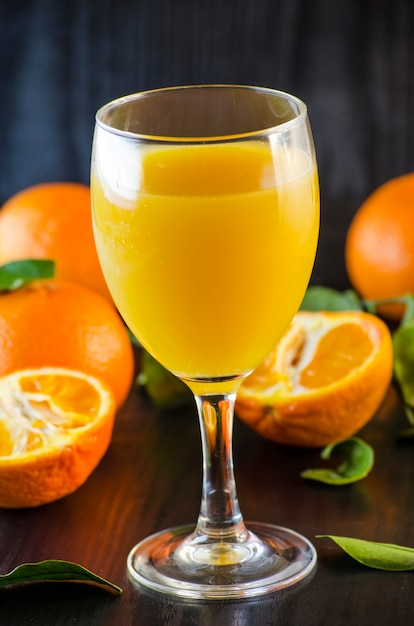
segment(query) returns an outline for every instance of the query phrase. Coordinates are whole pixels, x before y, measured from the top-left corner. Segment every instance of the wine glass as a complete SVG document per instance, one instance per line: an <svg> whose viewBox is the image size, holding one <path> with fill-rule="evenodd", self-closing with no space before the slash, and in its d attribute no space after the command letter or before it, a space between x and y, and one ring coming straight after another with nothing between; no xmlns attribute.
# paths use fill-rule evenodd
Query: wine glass
<svg viewBox="0 0 414 626"><path fill-rule="evenodd" d="M120 313L143 347L192 389L199 414L203 454L203 478L201 508L196 525L168 529L146 538L131 550L127 562L130 575L140 583L155 590L186 598L239 598L256 596L293 584L308 575L316 563L316 551L308 540L292 530L266 523L244 523L237 499L232 460L232 422L236 392L244 377L257 367L273 348L300 306L313 266L319 229L319 193L314 148L305 104L294 96L269 89L234 85L195 85L154 90L127 96L106 104L97 112L92 154L91 183L95 240L104 275Z"/></svg>

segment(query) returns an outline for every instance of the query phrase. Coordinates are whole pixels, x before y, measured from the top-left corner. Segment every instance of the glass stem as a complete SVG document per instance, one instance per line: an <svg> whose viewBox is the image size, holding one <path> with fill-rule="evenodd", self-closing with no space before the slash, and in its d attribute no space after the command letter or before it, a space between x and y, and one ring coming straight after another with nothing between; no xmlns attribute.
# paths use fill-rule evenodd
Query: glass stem
<svg viewBox="0 0 414 626"><path fill-rule="evenodd" d="M201 506L196 530L196 534L207 536L211 541L237 542L244 541L248 535L238 503L233 467L232 446L232 439L235 393L212 395L195 395L199 417L202 441L203 457L203 482Z"/></svg>

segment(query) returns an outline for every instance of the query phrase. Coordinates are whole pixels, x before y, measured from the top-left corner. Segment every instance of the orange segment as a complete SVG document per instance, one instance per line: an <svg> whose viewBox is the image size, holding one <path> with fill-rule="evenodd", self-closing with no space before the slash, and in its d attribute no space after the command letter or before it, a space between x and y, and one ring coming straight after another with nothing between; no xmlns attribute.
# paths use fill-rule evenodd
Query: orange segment
<svg viewBox="0 0 414 626"><path fill-rule="evenodd" d="M107 386L96 378L77 371L64 368L39 368L15 372L0 379L0 506L7 508L32 507L60 498L74 491L84 482L102 458L110 443L115 413L115 397Z"/></svg>
<svg viewBox="0 0 414 626"><path fill-rule="evenodd" d="M101 401L101 397L98 389L91 385L89 381L82 378L77 378L72 375L65 376L63 373L57 376L55 370L51 373L47 373L22 375L19 380L20 389L39 406L43 403L47 403L54 413L50 412L52 417L58 417L64 419L67 425L69 425L69 420L73 420L73 413L76 412L77 418L81 417L84 424L88 421L88 415L94 416L99 409Z"/></svg>
<svg viewBox="0 0 414 626"><path fill-rule="evenodd" d="M385 324L375 316L360 312L317 313L299 312L295 317L289 329L266 359L242 384L236 402L236 414L262 435L277 442L292 445L321 447L354 434L373 417L385 394L392 376L392 345L390 332Z"/></svg>
<svg viewBox="0 0 414 626"><path fill-rule="evenodd" d="M358 325L353 323L347 323L333 328L326 333L320 340L310 363L304 367L300 373L300 385L309 389L317 389L333 383L347 375L352 370L360 367L373 351L374 345L367 333Z"/></svg>

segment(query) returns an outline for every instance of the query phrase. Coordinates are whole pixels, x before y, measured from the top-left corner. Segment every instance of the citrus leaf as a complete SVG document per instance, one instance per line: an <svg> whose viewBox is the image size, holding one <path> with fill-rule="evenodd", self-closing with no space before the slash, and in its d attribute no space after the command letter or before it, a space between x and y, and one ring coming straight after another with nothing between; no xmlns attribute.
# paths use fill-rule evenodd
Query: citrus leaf
<svg viewBox="0 0 414 626"><path fill-rule="evenodd" d="M55 264L53 260L33 259L13 261L0 267L0 291L10 291L15 290L27 283L37 279L48 278L53 278L55 271Z"/></svg>
<svg viewBox="0 0 414 626"><path fill-rule="evenodd" d="M312 311L334 311L363 310L363 302L354 290L338 291L331 288L320 286L314 286L308 288L301 305L301 310Z"/></svg>
<svg viewBox="0 0 414 626"><path fill-rule="evenodd" d="M394 331L393 336L394 368L394 374L400 390L408 419L413 426L414 424L413 412L414 406L414 319Z"/></svg>
<svg viewBox="0 0 414 626"><path fill-rule="evenodd" d="M352 437L341 441L333 443L325 447L322 451L320 455L322 459L327 460L331 458L332 453L338 454L343 460L337 469L325 468L308 469L301 472L301 477L321 482L332 485L344 485L359 481L368 475L374 464L374 453L373 448L359 438Z"/></svg>
<svg viewBox="0 0 414 626"><path fill-rule="evenodd" d="M402 296L398 296L390 298L385 298L374 300L365 300L364 305L369 313L376 314L378 308L385 305L389 305L402 304L405 308L403 317L399 325L402 326L409 322L414 320L414 294L406 294Z"/></svg>
<svg viewBox="0 0 414 626"><path fill-rule="evenodd" d="M400 325L404 325L410 321L414 321L414 295L412 294L407 294L401 298L402 301L405 306L405 312L403 318Z"/></svg>
<svg viewBox="0 0 414 626"><path fill-rule="evenodd" d="M0 576L0 587L15 585L31 582L71 582L92 584L107 590L118 595L122 593L122 589L88 570L82 566L68 561L56 560L45 560L40 562L23 564L18 566L10 572Z"/></svg>
<svg viewBox="0 0 414 626"><path fill-rule="evenodd" d="M346 537L330 535L317 535L316 538L327 538L333 541L350 556L361 564L372 568L390 571L403 571L414 570L414 549L396 544L384 543Z"/></svg>

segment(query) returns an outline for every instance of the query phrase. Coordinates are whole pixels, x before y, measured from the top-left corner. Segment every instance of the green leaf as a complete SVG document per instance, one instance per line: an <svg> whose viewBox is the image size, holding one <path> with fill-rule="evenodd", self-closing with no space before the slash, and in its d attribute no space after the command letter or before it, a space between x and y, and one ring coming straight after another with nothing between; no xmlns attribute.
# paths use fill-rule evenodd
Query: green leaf
<svg viewBox="0 0 414 626"><path fill-rule="evenodd" d="M331 458L332 453L339 455L343 460L337 469L325 468L307 469L300 474L303 478L338 486L352 483L360 480L367 476L374 464L374 452L371 446L370 446L361 439L356 437L352 437L341 441L333 443L325 447L322 451L320 455L322 459L327 460Z"/></svg>
<svg viewBox="0 0 414 626"><path fill-rule="evenodd" d="M23 260L13 261L0 267L0 291L10 291L15 290L27 283L37 279L50 278L54 277L55 267L55 263L51 260L40 260L29 259Z"/></svg>
<svg viewBox="0 0 414 626"><path fill-rule="evenodd" d="M386 298L374 300L368 300L364 301L365 308L372 314L376 314L378 308L385 305L390 305L401 304L405 306L404 314L402 319L400 325L401 326L408 322L414 320L414 295L410 294L404 294L406 295L390 298Z"/></svg>
<svg viewBox="0 0 414 626"><path fill-rule="evenodd" d="M316 538L327 538L333 541L350 556L361 564L372 568L390 571L406 571L414 569L414 549L394 544L376 542L346 537L330 535L317 535Z"/></svg>
<svg viewBox="0 0 414 626"><path fill-rule="evenodd" d="M406 414L411 425L414 425L414 418L413 414L414 406L414 319L397 328L394 332L393 337L394 367L394 375L399 387L406 410Z"/></svg>
<svg viewBox="0 0 414 626"><path fill-rule="evenodd" d="M319 286L309 287L301 304L301 310L314 311L334 311L359 310L363 310L363 303L355 291L351 290L342 291L342 292L327 287Z"/></svg>
<svg viewBox="0 0 414 626"><path fill-rule="evenodd" d="M82 566L68 561L56 560L46 560L41 562L24 564L18 566L10 572L0 576L0 587L15 585L30 582L71 582L91 584L105 589L118 595L122 593L122 589L88 570Z"/></svg>
<svg viewBox="0 0 414 626"><path fill-rule="evenodd" d="M144 349L141 359L141 370L137 380L138 385L143 388L157 407L163 409L173 409L188 403L194 398L189 388L180 380L165 368L147 352Z"/></svg>
<svg viewBox="0 0 414 626"><path fill-rule="evenodd" d="M403 325L409 322L414 321L414 295L408 294L399 299L405 304L405 312L402 320L400 325Z"/></svg>

